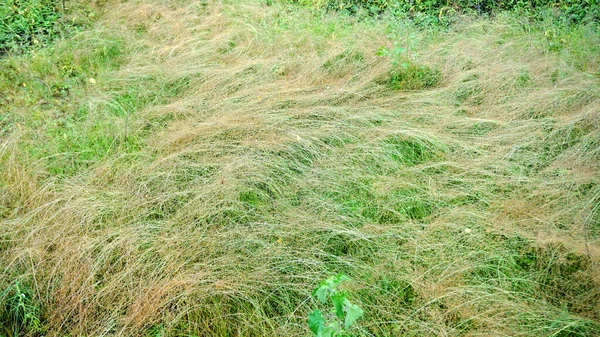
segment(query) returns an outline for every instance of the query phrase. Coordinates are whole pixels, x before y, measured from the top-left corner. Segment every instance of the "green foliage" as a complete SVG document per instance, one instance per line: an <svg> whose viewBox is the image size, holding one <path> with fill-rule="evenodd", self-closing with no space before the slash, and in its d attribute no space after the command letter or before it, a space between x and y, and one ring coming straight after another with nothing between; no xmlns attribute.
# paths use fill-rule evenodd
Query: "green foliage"
<svg viewBox="0 0 600 337"><path fill-rule="evenodd" d="M4 291L0 293L0 335L13 336L19 336L27 334L37 334L43 332L40 316L40 309L34 300L29 288L17 280L7 287Z"/></svg>
<svg viewBox="0 0 600 337"><path fill-rule="evenodd" d="M82 2L68 2L71 8L65 8L64 1L62 7L58 0L2 0L0 4L0 57L10 53L22 53L37 47L43 47L56 40L68 36L74 31L86 27L95 16L90 6Z"/></svg>
<svg viewBox="0 0 600 337"><path fill-rule="evenodd" d="M383 0L368 0L364 1L358 0L331 0L327 2L326 8L329 10L343 10L347 11L351 13L355 13L360 10L366 10L370 14L379 14L388 9L389 7L394 5L393 1Z"/></svg>
<svg viewBox="0 0 600 337"><path fill-rule="evenodd" d="M295 3L315 6L330 11L340 11L352 14L364 13L368 15L378 15L387 12L404 17L408 16L423 24L439 23L446 24L452 21L452 16L457 13L473 12L482 15L488 15L503 11L521 11L533 18L541 19L549 14L564 22L574 23L588 21L598 21L600 17L600 4L598 0L535 0L531 1L517 0L416 0L290 0Z"/></svg>
<svg viewBox="0 0 600 337"><path fill-rule="evenodd" d="M415 90L423 90L437 87L440 83L442 79L442 75L440 70L416 63L408 60L403 61L398 63L388 74L387 78L378 80L380 84L384 84L394 90L408 91Z"/></svg>
<svg viewBox="0 0 600 337"><path fill-rule="evenodd" d="M350 279L345 275L339 274L325 280L314 290L313 295L322 303L326 302L328 297L331 299L333 306L330 313L326 316L319 310L313 311L308 317L308 324L311 331L318 337L326 337L343 336L347 335L347 331L354 323L357 320L363 316L363 310L358 306L350 302L347 298L346 292L338 289L339 285L343 282ZM331 322L327 323L327 317L335 318Z"/></svg>
<svg viewBox="0 0 600 337"><path fill-rule="evenodd" d="M32 45L39 45L49 41L56 37L60 31L58 24L60 15L57 11L51 0L7 0L0 3L0 55L10 51L18 51Z"/></svg>

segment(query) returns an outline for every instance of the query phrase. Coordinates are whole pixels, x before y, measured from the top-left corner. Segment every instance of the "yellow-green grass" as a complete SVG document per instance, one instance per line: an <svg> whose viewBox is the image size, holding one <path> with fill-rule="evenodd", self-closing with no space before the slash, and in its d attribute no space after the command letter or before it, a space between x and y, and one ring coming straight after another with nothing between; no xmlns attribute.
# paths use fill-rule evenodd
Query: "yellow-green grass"
<svg viewBox="0 0 600 337"><path fill-rule="evenodd" d="M463 18L463 22L447 29L413 27L410 23L319 14L306 8L250 1L131 1L92 7L98 18L92 28L26 55L9 55L0 60L0 279L0 335L89 336L279 336L308 335L307 314L320 306L309 294L321 279L339 272L351 277L346 290L366 313L352 333L359 336L594 336L600 334L599 240L600 228L600 117L599 38L596 28L530 25L509 14L492 19Z"/></svg>

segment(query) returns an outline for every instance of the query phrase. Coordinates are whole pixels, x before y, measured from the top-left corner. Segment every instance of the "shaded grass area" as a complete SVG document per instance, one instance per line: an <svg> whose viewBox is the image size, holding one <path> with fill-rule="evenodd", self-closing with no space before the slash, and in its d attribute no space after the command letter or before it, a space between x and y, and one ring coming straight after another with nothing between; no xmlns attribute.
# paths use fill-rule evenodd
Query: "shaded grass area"
<svg viewBox="0 0 600 337"><path fill-rule="evenodd" d="M310 292L324 276L341 272L351 277L349 294L366 312L353 334L360 336L485 335L593 336L599 334L598 235L600 228L598 85L598 33L586 25L555 30L561 49L545 26L528 26L512 16L469 21L446 30L424 29L393 21L357 21L345 16L322 16L298 7L251 2L183 2L111 3L91 29L34 53L0 59L0 106L0 325L6 335L282 336L307 334L306 315L320 305L310 299Z"/></svg>

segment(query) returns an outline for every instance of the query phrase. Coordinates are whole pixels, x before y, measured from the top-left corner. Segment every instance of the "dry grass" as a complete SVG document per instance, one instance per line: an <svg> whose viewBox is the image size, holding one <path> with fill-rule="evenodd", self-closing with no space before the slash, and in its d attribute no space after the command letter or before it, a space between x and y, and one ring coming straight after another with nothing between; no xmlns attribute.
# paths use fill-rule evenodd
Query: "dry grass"
<svg viewBox="0 0 600 337"><path fill-rule="evenodd" d="M309 293L323 277L340 271L352 277L351 296L367 312L355 333L364 336L489 335L591 336L600 333L599 253L600 211L600 146L598 77L597 36L581 28L571 36L584 36L584 46L550 53L544 32L526 34L512 17L467 22L448 31L426 30L391 22L358 22L346 17L319 16L297 7L240 2L129 1L106 6L93 31L84 32L46 52L3 60L4 118L0 120L0 287L22 284L40 311L41 328L28 334L101 336L108 335L262 336L307 335L306 314L316 306ZM392 68L391 58L376 55L382 45L390 49L409 43L413 62L442 70L442 83L428 90L398 92L380 83ZM63 68L71 66L82 79L54 103L40 103L49 82L69 80Z"/></svg>

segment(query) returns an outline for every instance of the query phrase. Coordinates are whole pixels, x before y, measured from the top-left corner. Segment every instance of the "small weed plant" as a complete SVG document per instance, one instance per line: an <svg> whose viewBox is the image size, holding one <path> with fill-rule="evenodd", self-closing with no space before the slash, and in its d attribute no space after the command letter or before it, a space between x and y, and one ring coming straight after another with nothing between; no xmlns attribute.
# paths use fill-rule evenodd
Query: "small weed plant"
<svg viewBox="0 0 600 337"><path fill-rule="evenodd" d="M27 333L31 333L35 334L43 332L42 324L40 318L40 309L36 304L29 288L18 281L17 281L0 293L0 336L19 336Z"/></svg>
<svg viewBox="0 0 600 337"><path fill-rule="evenodd" d="M439 69L430 67L414 60L419 58L413 51L415 42L412 35L408 34L404 45L399 45L390 50L383 46L377 51L377 55L381 57L387 57L391 59L392 68L387 75L377 80L379 84L388 86L391 90L405 91L424 90L434 88L439 86L442 80L442 74Z"/></svg>
<svg viewBox="0 0 600 337"><path fill-rule="evenodd" d="M363 310L358 306L350 302L345 291L339 289L339 284L350 279L346 275L338 274L325 280L314 290L313 295L322 303L326 303L329 298L332 302L333 306L329 312L324 313L319 310L315 310L308 316L308 324L311 331L318 337L348 336L348 330L359 318L363 316Z"/></svg>

